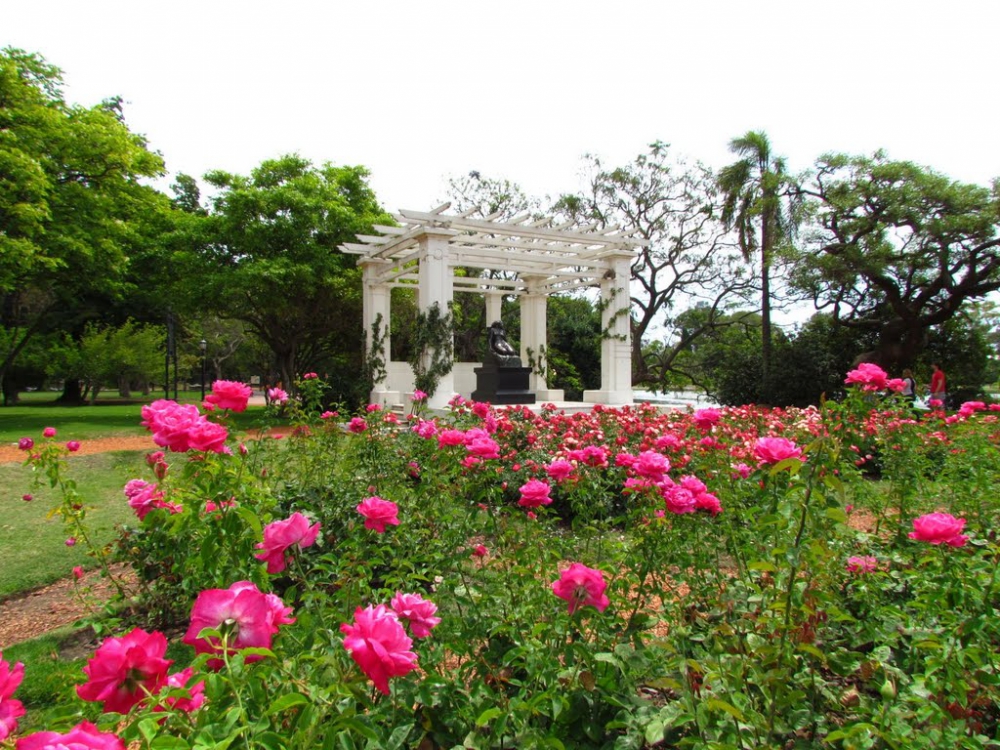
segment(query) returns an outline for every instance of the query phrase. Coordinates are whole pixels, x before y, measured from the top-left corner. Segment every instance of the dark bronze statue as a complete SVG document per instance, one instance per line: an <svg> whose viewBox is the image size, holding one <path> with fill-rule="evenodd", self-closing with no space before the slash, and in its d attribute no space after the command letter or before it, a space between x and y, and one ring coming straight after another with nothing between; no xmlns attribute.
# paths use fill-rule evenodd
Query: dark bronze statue
<svg viewBox="0 0 1000 750"><path fill-rule="evenodd" d="M522 367L521 359L507 340L505 329L501 321L495 321L489 327L487 332L489 353L500 367Z"/></svg>

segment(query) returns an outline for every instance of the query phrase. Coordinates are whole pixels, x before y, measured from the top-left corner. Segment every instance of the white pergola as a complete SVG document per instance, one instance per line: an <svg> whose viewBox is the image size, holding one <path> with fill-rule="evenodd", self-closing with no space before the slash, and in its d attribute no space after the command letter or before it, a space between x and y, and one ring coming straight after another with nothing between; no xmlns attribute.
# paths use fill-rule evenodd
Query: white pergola
<svg viewBox="0 0 1000 750"><path fill-rule="evenodd" d="M595 225L582 226L572 222L558 223L550 217L532 221L528 213L503 222L495 215L472 219L479 209L449 216L449 202L427 212L404 210L394 217L400 226L375 225L378 235L358 235L359 242L340 245L344 252L359 255L358 263L363 272L363 320L367 351L371 346L372 327L380 314L387 330L390 317L390 290L394 287L417 288L418 309L425 311L437 303L446 314L456 292L482 294L485 298L487 324L500 319L502 295L519 296L521 319L520 356L527 365L530 353L537 362L546 348L546 296L583 287L600 287L605 335L601 346L601 390L584 392L584 400L591 403L632 404L629 310L630 267L637 247L645 243L616 227L598 229ZM372 403L396 404L414 387L409 365L389 362L389 341L387 332L383 347L389 376L371 392ZM562 400L562 392L546 389L544 361L530 376L530 386L540 402ZM442 409L456 393L455 370L442 379L428 406ZM503 279L456 275L455 269L468 267L503 272Z"/></svg>

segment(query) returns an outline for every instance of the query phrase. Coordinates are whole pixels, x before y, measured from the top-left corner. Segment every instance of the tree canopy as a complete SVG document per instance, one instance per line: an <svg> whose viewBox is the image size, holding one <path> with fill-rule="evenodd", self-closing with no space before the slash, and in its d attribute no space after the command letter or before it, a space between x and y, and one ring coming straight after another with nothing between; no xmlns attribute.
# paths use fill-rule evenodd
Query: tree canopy
<svg viewBox="0 0 1000 750"><path fill-rule="evenodd" d="M798 285L810 293L818 309L828 310L840 325L878 334L876 347L862 356L892 369L912 364L926 345L928 330L951 320L965 304L1000 288L1000 187L987 188L956 182L927 168L908 162L892 161L880 152L871 157L828 155L818 161L815 174L803 191L811 201L812 221L795 277Z"/></svg>
<svg viewBox="0 0 1000 750"><path fill-rule="evenodd" d="M143 136L132 133L124 123L120 100L112 99L92 107L71 106L63 98L61 72L38 56L7 47L0 54L0 299L0 321L7 330L6 347L0 354L0 381L33 335L88 309L92 299L111 300L122 293L128 273L130 253L150 239L143 229L153 215L167 207L166 198L141 181L163 173L163 160L149 150Z"/></svg>
<svg viewBox="0 0 1000 750"><path fill-rule="evenodd" d="M178 250L184 271L177 285L189 308L210 308L223 317L240 320L273 351L278 375L289 385L303 367L336 373L359 372L362 346L360 275L353 258L337 249L341 243L352 240L356 234L370 232L374 223L391 223L391 217L382 210L367 182L368 171L361 167L324 165L319 168L295 154L263 162L248 177L215 170L204 178L216 190L205 216L189 183L180 186L189 215L178 238L191 249Z"/></svg>

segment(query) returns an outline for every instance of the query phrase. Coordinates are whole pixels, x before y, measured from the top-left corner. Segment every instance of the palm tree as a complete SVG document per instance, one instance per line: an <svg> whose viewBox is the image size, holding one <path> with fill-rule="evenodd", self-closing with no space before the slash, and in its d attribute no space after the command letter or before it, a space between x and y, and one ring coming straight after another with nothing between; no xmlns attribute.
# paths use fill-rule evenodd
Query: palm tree
<svg viewBox="0 0 1000 750"><path fill-rule="evenodd" d="M771 394L770 381L772 353L770 272L775 248L791 235L791 223L782 202L788 195L787 188L791 182L785 170L784 158L772 156L768 135L761 131L749 131L742 136L730 141L729 149L742 158L719 171L717 181L723 196L722 220L728 228L737 230L740 248L745 260L749 261L759 251L761 268L761 399L767 403Z"/></svg>

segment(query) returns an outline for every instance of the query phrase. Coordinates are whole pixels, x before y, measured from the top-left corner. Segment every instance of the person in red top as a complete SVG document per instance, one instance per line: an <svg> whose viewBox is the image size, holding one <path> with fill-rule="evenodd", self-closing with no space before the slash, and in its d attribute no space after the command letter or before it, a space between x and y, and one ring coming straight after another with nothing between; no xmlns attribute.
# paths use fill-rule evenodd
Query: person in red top
<svg viewBox="0 0 1000 750"><path fill-rule="evenodd" d="M944 403L946 395L946 378L945 373L941 370L937 364L932 364L933 371L930 383L930 398L939 400Z"/></svg>

